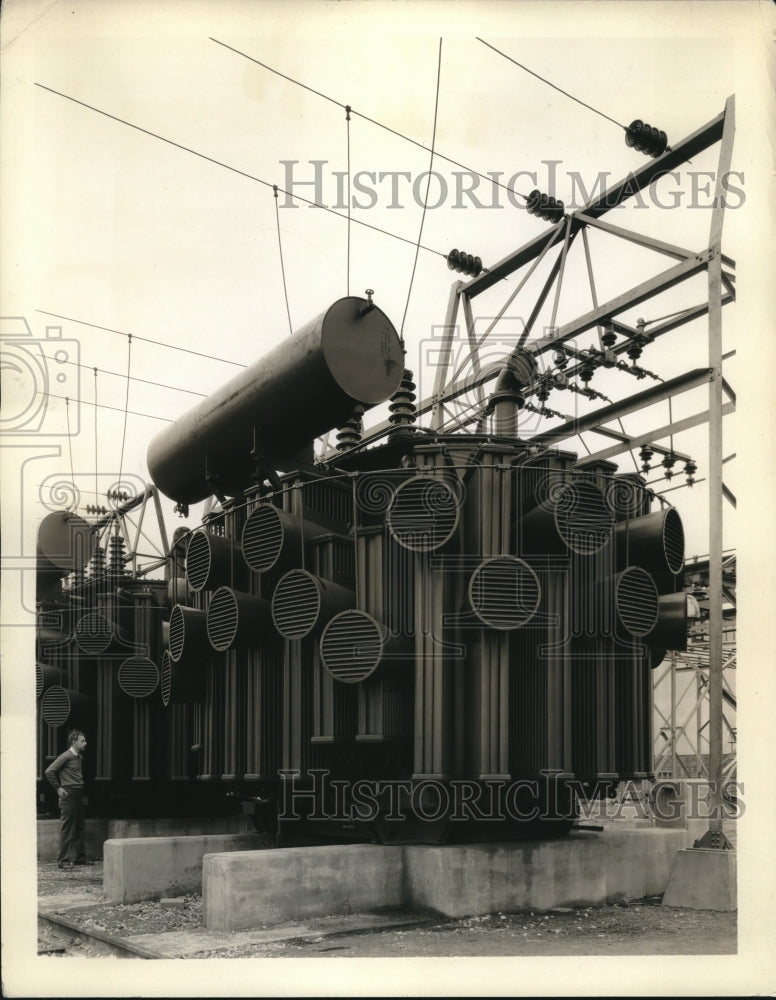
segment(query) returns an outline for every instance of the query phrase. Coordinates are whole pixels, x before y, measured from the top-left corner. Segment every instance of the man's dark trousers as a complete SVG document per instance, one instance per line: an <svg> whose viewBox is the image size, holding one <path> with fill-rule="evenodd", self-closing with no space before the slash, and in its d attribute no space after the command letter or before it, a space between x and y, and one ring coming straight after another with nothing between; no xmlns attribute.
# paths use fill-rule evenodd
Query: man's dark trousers
<svg viewBox="0 0 776 1000"><path fill-rule="evenodd" d="M75 861L84 858L84 794L82 789L70 790L59 799L61 818L59 850L57 863L61 864L66 861Z"/></svg>

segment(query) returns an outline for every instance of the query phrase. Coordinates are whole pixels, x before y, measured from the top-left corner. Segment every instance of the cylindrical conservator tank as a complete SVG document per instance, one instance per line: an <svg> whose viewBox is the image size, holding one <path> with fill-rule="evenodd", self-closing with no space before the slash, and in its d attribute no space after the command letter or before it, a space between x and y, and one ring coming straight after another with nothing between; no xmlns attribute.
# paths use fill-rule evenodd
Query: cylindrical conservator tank
<svg viewBox="0 0 776 1000"><path fill-rule="evenodd" d="M346 422L358 402L367 409L388 399L400 386L404 365L402 346L395 329L382 311L361 297L350 296L341 299L156 436L149 446L147 462L152 480L165 495L181 503L197 503L214 493L208 475L218 474L220 489L232 496L250 483L253 472L254 429L261 457L271 465L280 465L312 442L318 436Z"/></svg>
<svg viewBox="0 0 776 1000"><path fill-rule="evenodd" d="M45 580L59 579L74 571L83 569L88 563L94 551L95 539L87 522L79 516L69 511L55 511L45 517L38 528L37 541L37 570L39 577Z"/></svg>

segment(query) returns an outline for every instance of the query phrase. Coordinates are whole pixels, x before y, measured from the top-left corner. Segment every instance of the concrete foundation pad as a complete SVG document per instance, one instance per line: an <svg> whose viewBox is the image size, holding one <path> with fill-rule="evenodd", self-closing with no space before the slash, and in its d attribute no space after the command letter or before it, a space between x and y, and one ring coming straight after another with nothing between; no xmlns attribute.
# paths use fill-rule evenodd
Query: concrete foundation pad
<svg viewBox="0 0 776 1000"><path fill-rule="evenodd" d="M211 854L204 858L202 879L203 923L208 929L226 931L253 928L316 916L349 914L369 910L401 906L405 903L403 850L399 848L370 845L353 844L347 845L286 848L261 852L243 851L227 854Z"/></svg>
<svg viewBox="0 0 776 1000"><path fill-rule="evenodd" d="M411 845L404 846L346 845L207 855L203 862L203 925L209 929L223 931L257 928L309 917L393 908L430 909L450 917L479 915L506 910L534 910L566 905L595 905L616 898L639 898L664 891L675 855L687 845L687 831L646 829L595 833L576 832L560 840L441 846Z"/></svg>
<svg viewBox="0 0 776 1000"><path fill-rule="evenodd" d="M679 851L676 855L662 902L666 906L708 910L731 911L737 909L737 857L735 851L698 849L691 848Z"/></svg>
<svg viewBox="0 0 776 1000"><path fill-rule="evenodd" d="M252 850L259 854L264 839L258 834L131 838L106 841L103 848L103 896L111 902L127 903L202 892L202 862L205 855L214 852L224 852Z"/></svg>

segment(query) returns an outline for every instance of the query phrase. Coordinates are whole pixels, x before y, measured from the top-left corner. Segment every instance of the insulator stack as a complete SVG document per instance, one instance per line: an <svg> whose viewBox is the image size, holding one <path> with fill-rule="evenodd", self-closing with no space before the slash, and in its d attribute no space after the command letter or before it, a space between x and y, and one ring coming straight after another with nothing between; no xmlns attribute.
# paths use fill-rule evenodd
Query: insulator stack
<svg viewBox="0 0 776 1000"><path fill-rule="evenodd" d="M358 444L361 440L363 429L363 422L360 414L364 412L362 407L359 412L358 407L353 416L338 429L336 449L341 452L347 451Z"/></svg>
<svg viewBox="0 0 776 1000"><path fill-rule="evenodd" d="M415 403L416 397L412 371L405 369L403 373L401 385L397 391L391 398L389 409L391 413L389 420L392 426L388 436L389 440L395 440L399 438L411 436L415 430L414 425L417 419Z"/></svg>
<svg viewBox="0 0 776 1000"><path fill-rule="evenodd" d="M552 223L557 223L564 217L565 209L563 201L557 199L541 192L535 188L528 197L526 201L526 208L529 213Z"/></svg>
<svg viewBox="0 0 776 1000"><path fill-rule="evenodd" d="M101 580L106 574L106 557L104 548L99 544L94 547L93 554L89 566L89 571L90 579L95 580Z"/></svg>
<svg viewBox="0 0 776 1000"><path fill-rule="evenodd" d="M462 273L470 277L476 277L482 272L482 259L478 256L473 256L463 251L452 249L447 257L447 262L449 269Z"/></svg>
<svg viewBox="0 0 776 1000"><path fill-rule="evenodd" d="M579 374L579 378L587 385L592 378L595 372L595 360L590 352L586 351L582 352L584 359Z"/></svg>
<svg viewBox="0 0 776 1000"><path fill-rule="evenodd" d="M634 367L637 361L640 357L642 353L642 343L634 339L631 342L626 352Z"/></svg>
<svg viewBox="0 0 776 1000"><path fill-rule="evenodd" d="M666 150L668 145L667 134L663 131L656 128L636 118L628 127L625 135L626 145L652 157L660 157Z"/></svg>
<svg viewBox="0 0 776 1000"><path fill-rule="evenodd" d="M110 573L114 580L119 580L125 575L124 552L124 538L119 534L115 534L110 537L109 548Z"/></svg>

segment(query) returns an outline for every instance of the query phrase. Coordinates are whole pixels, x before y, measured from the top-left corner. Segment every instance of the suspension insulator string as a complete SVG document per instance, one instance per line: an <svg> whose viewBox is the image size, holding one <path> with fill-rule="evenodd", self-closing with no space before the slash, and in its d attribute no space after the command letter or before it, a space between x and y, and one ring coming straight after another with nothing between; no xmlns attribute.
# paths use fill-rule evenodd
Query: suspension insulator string
<svg viewBox="0 0 776 1000"><path fill-rule="evenodd" d="M626 126L593 106L581 100L482 39L476 39L523 70L564 95L621 128L624 129L626 145L655 158L670 150L665 132L652 126L640 119L633 120L630 125Z"/></svg>
<svg viewBox="0 0 776 1000"><path fill-rule="evenodd" d="M464 250L452 249L447 257L448 268L464 274L470 277L477 277L483 270L481 257L468 254Z"/></svg>

